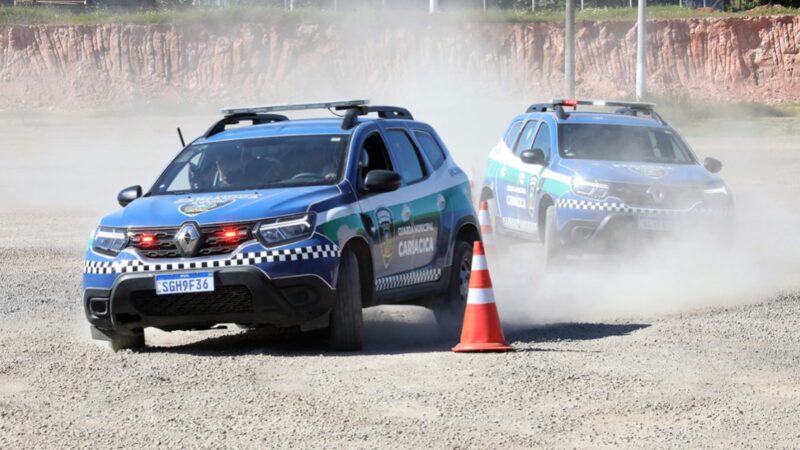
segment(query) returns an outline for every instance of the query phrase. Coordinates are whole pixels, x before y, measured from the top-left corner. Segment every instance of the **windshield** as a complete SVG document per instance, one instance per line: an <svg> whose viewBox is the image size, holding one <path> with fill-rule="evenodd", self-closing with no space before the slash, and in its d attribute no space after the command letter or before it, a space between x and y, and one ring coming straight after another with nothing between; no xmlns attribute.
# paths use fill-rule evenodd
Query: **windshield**
<svg viewBox="0 0 800 450"><path fill-rule="evenodd" d="M691 164L695 162L693 155L673 131L661 128L598 124L561 124L558 129L559 149L562 158L619 161L668 163L679 164Z"/></svg>
<svg viewBox="0 0 800 450"><path fill-rule="evenodd" d="M171 194L195 192L210 192L334 184L340 179L344 166L348 137L340 135L314 135L310 136L286 136L226 141L204 144L195 144L188 147L170 164L156 183L152 194Z"/></svg>

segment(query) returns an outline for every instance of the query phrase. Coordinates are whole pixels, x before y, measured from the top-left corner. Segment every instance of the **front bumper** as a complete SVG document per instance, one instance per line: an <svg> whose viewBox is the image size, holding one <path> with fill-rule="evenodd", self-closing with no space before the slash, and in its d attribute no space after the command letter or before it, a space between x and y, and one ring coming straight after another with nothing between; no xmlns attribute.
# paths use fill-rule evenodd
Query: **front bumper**
<svg viewBox="0 0 800 450"><path fill-rule="evenodd" d="M556 204L556 212L559 229L559 235L567 247L586 252L603 252L636 248L642 244L664 238L682 237L693 234L712 231L717 237L726 238L733 236L733 208L710 208L699 205L687 210L677 210L631 207L620 203L563 201Z"/></svg>
<svg viewBox="0 0 800 450"><path fill-rule="evenodd" d="M207 328L220 323L234 323L283 327L306 324L324 316L332 309L339 259L338 247L322 236L316 235L311 239L276 249L266 249L256 242L246 243L233 254L227 257L174 260L144 259L133 250L126 250L114 259L87 251L83 282L84 291L83 304L87 319L97 328L122 333L129 333L149 326L167 330ZM213 273L215 284L214 292L167 295L155 295L155 279L157 275L194 272Z"/></svg>
<svg viewBox="0 0 800 450"><path fill-rule="evenodd" d="M119 275L111 289L88 288L84 290L83 304L87 319L95 327L120 333L131 333L135 330L151 327L167 330L207 328L220 323L236 323L285 327L306 323L329 312L333 305L334 291L319 277L310 275L270 280L263 271L255 267L232 267L213 270L215 285L215 292L169 295L155 295L155 273L131 273Z"/></svg>

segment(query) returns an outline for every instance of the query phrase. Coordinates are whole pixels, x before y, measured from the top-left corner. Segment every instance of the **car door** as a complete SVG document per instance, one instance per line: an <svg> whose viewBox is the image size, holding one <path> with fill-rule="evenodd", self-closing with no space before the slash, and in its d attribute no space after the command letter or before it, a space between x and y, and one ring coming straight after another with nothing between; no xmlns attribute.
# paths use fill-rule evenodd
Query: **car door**
<svg viewBox="0 0 800 450"><path fill-rule="evenodd" d="M403 179L403 185L398 192L398 199L403 199L403 207L401 219L397 229L396 240L396 265L404 271L427 268L433 265L438 253L437 249L441 241L442 225L441 214L445 211L446 200L439 191L439 187L431 177L432 168L422 154L409 130L403 127L386 126L384 130L391 156L397 171Z"/></svg>
<svg viewBox="0 0 800 450"><path fill-rule="evenodd" d="M362 144L358 148L359 154L356 181L361 213L369 237L375 278L380 279L408 270L396 257L397 252L396 247L397 230L410 219L410 207L403 197L401 188L397 191L372 193L364 190L364 181L368 173L373 170L396 170L394 163L389 153L384 135L377 126L373 130L365 132L365 137Z"/></svg>
<svg viewBox="0 0 800 450"><path fill-rule="evenodd" d="M542 180L541 176L544 169L552 159L552 147L553 135L549 124L543 121L537 129L535 138L529 150L541 150L545 156L545 160L544 164L527 164L523 163L525 175L524 187L526 195L526 210L521 219L521 226L524 232L533 234L538 237L538 220L537 207L540 196L540 192L542 184Z"/></svg>
<svg viewBox="0 0 800 450"><path fill-rule="evenodd" d="M524 163L519 159L522 151L531 150L541 121L533 119L526 122L512 150L512 157L504 172L505 189L503 199L508 211L504 224L507 228L524 233L534 233L535 229L531 230L528 218L530 209L534 206L530 202L528 187L534 172L538 175L541 171L542 165L538 168Z"/></svg>

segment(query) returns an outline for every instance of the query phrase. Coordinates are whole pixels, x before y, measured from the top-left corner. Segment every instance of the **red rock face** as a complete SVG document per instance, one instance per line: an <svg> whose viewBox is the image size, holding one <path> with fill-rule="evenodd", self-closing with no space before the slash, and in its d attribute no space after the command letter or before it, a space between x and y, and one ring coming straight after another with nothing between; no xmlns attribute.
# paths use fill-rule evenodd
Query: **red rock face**
<svg viewBox="0 0 800 450"><path fill-rule="evenodd" d="M278 99L285 101L300 96L305 99L319 94L390 92L400 84L411 90L417 85L439 83L445 89L451 80L467 79L485 95L503 94L534 99L561 94L563 83L563 27L555 23L473 24L401 26L368 25L366 34L344 25L303 25L296 27L252 24L210 29L171 25L10 26L0 27L0 109L27 109L111 106L158 101L189 104ZM648 89L653 95L731 101L800 102L800 16L775 16L752 18L661 20L649 22ZM579 23L576 48L577 92L580 96L624 98L632 96L635 72L635 24L628 22Z"/></svg>

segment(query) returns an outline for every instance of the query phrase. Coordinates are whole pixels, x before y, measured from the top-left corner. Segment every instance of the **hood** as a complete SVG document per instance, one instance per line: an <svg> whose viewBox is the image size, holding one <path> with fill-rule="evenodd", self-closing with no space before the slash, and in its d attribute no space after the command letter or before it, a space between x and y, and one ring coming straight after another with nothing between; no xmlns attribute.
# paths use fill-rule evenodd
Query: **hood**
<svg viewBox="0 0 800 450"><path fill-rule="evenodd" d="M100 225L115 227L175 227L192 220L200 225L219 223L243 222L304 212L312 204L339 194L340 190L335 186L312 186L275 189L172 195L161 195L139 198L120 210L103 218Z"/></svg>
<svg viewBox="0 0 800 450"><path fill-rule="evenodd" d="M580 176L589 180L642 184L650 184L657 182L666 185L695 185L718 184L722 181L720 177L709 172L703 167L697 164L676 164L648 163L617 161L604 161L573 159L562 159L559 164L570 171L572 175Z"/></svg>

